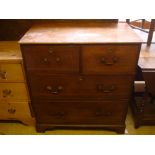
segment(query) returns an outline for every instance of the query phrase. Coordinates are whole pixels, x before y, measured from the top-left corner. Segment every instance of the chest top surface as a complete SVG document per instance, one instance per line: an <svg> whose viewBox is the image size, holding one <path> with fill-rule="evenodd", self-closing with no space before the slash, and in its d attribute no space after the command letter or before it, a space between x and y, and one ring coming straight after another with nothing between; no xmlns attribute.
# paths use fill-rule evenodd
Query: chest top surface
<svg viewBox="0 0 155 155"><path fill-rule="evenodd" d="M141 43L142 41L127 23L91 23L87 24L81 23L49 23L47 24L40 24L32 26L28 32L23 36L19 42L21 44L82 44L113 43Z"/></svg>

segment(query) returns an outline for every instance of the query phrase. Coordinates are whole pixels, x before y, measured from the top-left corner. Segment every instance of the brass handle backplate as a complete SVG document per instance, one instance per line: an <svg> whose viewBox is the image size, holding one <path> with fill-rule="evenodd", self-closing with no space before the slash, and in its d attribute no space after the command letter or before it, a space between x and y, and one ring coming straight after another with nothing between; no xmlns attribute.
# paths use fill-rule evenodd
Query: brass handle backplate
<svg viewBox="0 0 155 155"><path fill-rule="evenodd" d="M111 112L99 111L95 112L95 115L98 116L111 116L113 114Z"/></svg>
<svg viewBox="0 0 155 155"><path fill-rule="evenodd" d="M97 86L97 90L104 93L110 93L114 91L115 89L116 91L116 86L112 85L107 86L102 84L98 84Z"/></svg>
<svg viewBox="0 0 155 155"><path fill-rule="evenodd" d="M49 114L50 116L54 116L60 118L64 116L65 114L65 113L60 111L58 112L54 112Z"/></svg>
<svg viewBox="0 0 155 155"><path fill-rule="evenodd" d="M113 65L118 62L118 58L116 56L110 57L105 57L107 56L101 58L101 63L109 66L112 65Z"/></svg>
<svg viewBox="0 0 155 155"><path fill-rule="evenodd" d="M50 86L46 86L46 90L51 93L54 94L58 94L63 91L64 88L61 86L54 87Z"/></svg>
<svg viewBox="0 0 155 155"><path fill-rule="evenodd" d="M48 58L43 58L42 62L46 64L50 62ZM54 58L55 60L55 62L60 63L61 63L61 58L59 57Z"/></svg>

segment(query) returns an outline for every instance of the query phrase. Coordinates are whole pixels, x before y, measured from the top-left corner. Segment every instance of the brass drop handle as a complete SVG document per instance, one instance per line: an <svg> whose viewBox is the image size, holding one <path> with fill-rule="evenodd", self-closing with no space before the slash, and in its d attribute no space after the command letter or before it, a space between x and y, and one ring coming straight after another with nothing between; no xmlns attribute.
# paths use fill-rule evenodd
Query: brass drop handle
<svg viewBox="0 0 155 155"><path fill-rule="evenodd" d="M113 114L111 112L99 111L95 112L95 115L98 116L111 116Z"/></svg>
<svg viewBox="0 0 155 155"><path fill-rule="evenodd" d="M14 114L16 111L17 110L13 108L9 108L11 109L8 109L8 111L10 114Z"/></svg>
<svg viewBox="0 0 155 155"><path fill-rule="evenodd" d="M50 113L51 116L62 117L66 114L65 113L60 111L58 112L56 112Z"/></svg>
<svg viewBox="0 0 155 155"><path fill-rule="evenodd" d="M102 63L109 66L112 65L114 65L117 61L118 63L118 58L115 56L111 58L106 57L102 57L101 59L101 63Z"/></svg>
<svg viewBox="0 0 155 155"><path fill-rule="evenodd" d="M9 89L5 89L1 92L3 92L3 97L6 97L10 95L11 94L11 90Z"/></svg>
<svg viewBox="0 0 155 155"><path fill-rule="evenodd" d="M0 78L2 79L6 79L6 71L2 70L0 70Z"/></svg>
<svg viewBox="0 0 155 155"><path fill-rule="evenodd" d="M109 86L104 86L103 84L99 84L98 86L97 84L97 90L104 93L110 93L116 89L116 86L113 85Z"/></svg>
<svg viewBox="0 0 155 155"><path fill-rule="evenodd" d="M56 57L55 60L57 63L60 63L61 61L60 57ZM48 63L49 62L48 58L43 58L43 63Z"/></svg>
<svg viewBox="0 0 155 155"><path fill-rule="evenodd" d="M64 116L65 113L63 112L59 112L58 115L60 116Z"/></svg>
<svg viewBox="0 0 155 155"><path fill-rule="evenodd" d="M64 88L61 86L57 86L59 87L54 88L50 86L47 86L46 89L47 90L51 93L53 94L57 94L63 91Z"/></svg>
<svg viewBox="0 0 155 155"><path fill-rule="evenodd" d="M51 86L47 86L46 88L49 92L50 90L51 92L52 88Z"/></svg>

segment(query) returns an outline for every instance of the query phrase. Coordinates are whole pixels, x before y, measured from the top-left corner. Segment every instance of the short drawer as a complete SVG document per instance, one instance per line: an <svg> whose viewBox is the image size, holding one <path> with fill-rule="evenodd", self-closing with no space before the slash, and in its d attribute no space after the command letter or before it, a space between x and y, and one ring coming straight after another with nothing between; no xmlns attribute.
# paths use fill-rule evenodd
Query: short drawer
<svg viewBox="0 0 155 155"><path fill-rule="evenodd" d="M132 77L128 76L91 76L61 75L60 76L56 75L39 75L32 73L29 79L31 90L31 92L34 97L47 98L51 99L56 98L54 99L73 98L79 98L79 97L84 99L94 98L98 99L99 98L105 99L118 98L128 98L130 94L130 92L132 85Z"/></svg>
<svg viewBox="0 0 155 155"><path fill-rule="evenodd" d="M18 102L14 102L10 101L12 102L5 101L7 102L3 101L1 102L0 103L0 119L4 119L5 120L10 119L29 118L31 117L31 111L30 113L29 103L27 102L22 102L24 101Z"/></svg>
<svg viewBox="0 0 155 155"><path fill-rule="evenodd" d="M21 64L10 64L0 63L0 82L23 82L24 80L23 72L22 69Z"/></svg>
<svg viewBox="0 0 155 155"><path fill-rule="evenodd" d="M127 102L125 101L108 101L102 102L104 101L90 102L79 101L77 102L72 102L68 101L64 102L52 102L38 101L34 106L36 117L37 122L42 123L61 124L69 124L67 123L74 124L103 124L112 124L119 123L123 121L124 121L126 108L127 108Z"/></svg>
<svg viewBox="0 0 155 155"><path fill-rule="evenodd" d="M0 100L8 100L6 101L10 100L8 101L23 100L28 100L28 95L25 84L23 83L0 83Z"/></svg>
<svg viewBox="0 0 155 155"><path fill-rule="evenodd" d="M87 73L87 74L91 73L100 74L118 74L135 73L135 67L137 63L138 59L139 51L139 46L135 45L94 45L90 46L92 45L88 46L84 46L82 47L83 69L83 73Z"/></svg>
<svg viewBox="0 0 155 155"><path fill-rule="evenodd" d="M78 72L79 70L79 48L76 46L67 46L61 45L57 46L51 45L23 45L22 48L22 50L26 66L29 69L41 69L48 70L58 72Z"/></svg>

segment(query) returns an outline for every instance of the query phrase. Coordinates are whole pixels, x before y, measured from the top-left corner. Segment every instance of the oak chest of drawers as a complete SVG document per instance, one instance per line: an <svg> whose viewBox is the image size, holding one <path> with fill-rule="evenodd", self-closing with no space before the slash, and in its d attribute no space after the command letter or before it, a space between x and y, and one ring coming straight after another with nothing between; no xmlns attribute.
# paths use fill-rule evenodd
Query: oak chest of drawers
<svg viewBox="0 0 155 155"><path fill-rule="evenodd" d="M51 129L57 127L74 127L78 128L82 127L99 128L103 128L115 130L119 133L123 133L125 129L125 122L128 104L130 96L141 44L141 41L127 24L123 23L112 24L104 23L90 23L87 25L83 23L76 24L64 22L65 23L52 23L33 26L23 37L20 41L24 62L25 69L33 108L36 119L36 127L37 131L43 131L47 129Z"/></svg>
<svg viewBox="0 0 155 155"><path fill-rule="evenodd" d="M7 120L14 120L24 122L22 123L30 125L34 124L34 120L32 118L30 110L29 105L30 100L29 99L27 90L23 71L22 58L19 45L18 42L14 41L1 41L0 44L0 120L6 121Z"/></svg>

